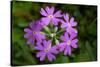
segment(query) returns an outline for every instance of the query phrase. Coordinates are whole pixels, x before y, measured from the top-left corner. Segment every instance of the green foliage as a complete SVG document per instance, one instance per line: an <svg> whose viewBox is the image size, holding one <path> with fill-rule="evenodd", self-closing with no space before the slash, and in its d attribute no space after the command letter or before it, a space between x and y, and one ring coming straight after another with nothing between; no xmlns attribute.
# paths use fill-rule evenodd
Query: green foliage
<svg viewBox="0 0 100 67"><path fill-rule="evenodd" d="M10 2L12 3L11 7L12 11L12 21L11 19L12 23L11 22L12 26L12 46L11 44L12 48L12 65L23 65L40 64L45 64L43 63L47 64L52 63L52 64L57 63L62 63L79 62L96 61L97 59L97 7L95 6L76 5L62 4L58 4L52 3L54 4L44 3L29 2L15 1ZM79 41L78 45L79 45L78 49L73 49L72 54L71 56L65 56L63 55L65 54L61 53L56 56L56 60L52 62L44 61L45 62L40 62L38 58L37 59L34 53L33 55L33 51L31 47L30 49L30 46L26 44L27 40L24 37L25 32L24 31L23 32L24 28L28 27L29 23L32 21L39 19L41 16L39 12L41 7L44 7L48 5L52 5L66 13L67 11L70 15L71 16L75 17L75 19L78 23L77 30L78 28L78 37ZM50 33L46 27L44 31L47 33ZM62 30L58 32L59 34L60 35L62 31Z"/></svg>
<svg viewBox="0 0 100 67"><path fill-rule="evenodd" d="M68 63L69 62L69 58L62 53L61 53L56 57L57 59L53 62L51 63Z"/></svg>

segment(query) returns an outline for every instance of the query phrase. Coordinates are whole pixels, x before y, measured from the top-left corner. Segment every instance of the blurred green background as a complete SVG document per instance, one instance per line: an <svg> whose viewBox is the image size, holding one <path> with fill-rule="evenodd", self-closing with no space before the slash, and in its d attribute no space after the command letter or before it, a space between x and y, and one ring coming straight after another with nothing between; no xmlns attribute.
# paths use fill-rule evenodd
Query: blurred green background
<svg viewBox="0 0 100 67"><path fill-rule="evenodd" d="M87 5L82 5L66 4L49 3L36 2L32 2L18 1L12 1L11 4L11 14L12 20L11 18L12 32L12 38L11 42L12 40L11 48L12 52L11 50L11 65L31 65L48 64L65 63L75 62L79 62L96 61L97 59L97 6ZM24 30L24 28L28 27L28 25L30 22L41 18L40 12L39 14L40 8L42 8L48 6L48 5L53 6L59 10L62 10L62 12L67 12L71 15L69 16L74 16L76 21L78 22L78 27L77 25L78 33L78 37L79 41L78 45L79 45L78 49L74 49L73 53L70 57L68 56L64 56L63 53L61 53L55 57L58 58L55 61L51 62L46 61L42 62L38 61L40 60L36 58L34 53L32 49L31 47L30 49L30 46L26 44L27 40L23 37L25 33L23 30Z"/></svg>

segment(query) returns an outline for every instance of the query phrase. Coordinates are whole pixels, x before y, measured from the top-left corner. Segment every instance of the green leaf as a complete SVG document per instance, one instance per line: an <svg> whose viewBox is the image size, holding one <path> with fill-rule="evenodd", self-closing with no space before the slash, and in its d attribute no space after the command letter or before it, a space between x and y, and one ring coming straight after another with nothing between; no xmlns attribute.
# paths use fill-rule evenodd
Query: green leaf
<svg viewBox="0 0 100 67"><path fill-rule="evenodd" d="M17 28L16 28L12 30L12 41L13 43L19 41L22 36L22 34L18 34L23 32L19 29Z"/></svg>
<svg viewBox="0 0 100 67"><path fill-rule="evenodd" d="M13 5L12 12L15 13L19 11L23 12L27 12L31 10L32 6L32 2L22 2L16 1L12 1L12 7Z"/></svg>
<svg viewBox="0 0 100 67"><path fill-rule="evenodd" d="M97 31L96 28L97 30L97 25L96 20L98 19L95 18L88 27L88 33L95 36L97 35Z"/></svg>
<svg viewBox="0 0 100 67"><path fill-rule="evenodd" d="M64 56L63 52L62 54L61 52L58 56L57 54L56 60L52 63L68 63L69 61L69 60L68 56Z"/></svg>
<svg viewBox="0 0 100 67"><path fill-rule="evenodd" d="M19 18L17 22L18 22L18 26L21 27L27 27L29 25L29 21L28 23L25 19L22 18Z"/></svg>
<svg viewBox="0 0 100 67"><path fill-rule="evenodd" d="M78 61L82 62L89 61L93 61L97 59L94 57L94 55L95 57L94 52L91 46L92 46L88 41L84 42L80 41L82 42L79 42L79 46L80 52L77 56L76 55L74 59L76 62L80 62Z"/></svg>
<svg viewBox="0 0 100 67"><path fill-rule="evenodd" d="M15 58L14 57L12 62L16 64L18 64L14 62L17 61L21 62L20 63L20 65L34 64L36 64L36 58L35 60L34 55L33 57L31 51L28 47L28 45L26 45L24 40L21 40L16 43L18 44L14 44L12 45L13 47L14 51L15 50L17 49L14 49L14 46L16 48L17 46L19 48L16 53L13 53L13 55Z"/></svg>
<svg viewBox="0 0 100 67"><path fill-rule="evenodd" d="M91 60L95 60L94 55L94 54L93 51L94 53L92 46L91 48L91 44L87 41L85 46L88 54Z"/></svg>

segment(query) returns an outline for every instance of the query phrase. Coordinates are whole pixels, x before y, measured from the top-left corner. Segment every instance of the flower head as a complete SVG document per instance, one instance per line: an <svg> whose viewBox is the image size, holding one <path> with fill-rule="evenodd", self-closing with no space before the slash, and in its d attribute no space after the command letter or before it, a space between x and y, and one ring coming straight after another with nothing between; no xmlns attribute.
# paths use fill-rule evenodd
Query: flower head
<svg viewBox="0 0 100 67"><path fill-rule="evenodd" d="M41 33L41 31L39 30L41 30L43 26L42 26L40 21L38 21L30 23L30 27L29 28L25 28L24 30L26 33L24 36L24 38L28 39L28 42L26 43L30 44L34 44L35 41L37 41L41 42L43 38L44 39L45 39L45 35Z"/></svg>
<svg viewBox="0 0 100 67"><path fill-rule="evenodd" d="M38 42L36 47L35 48L35 49L40 51L37 53L37 57L40 57L40 61L42 61L46 58L44 57L47 57L49 61L52 61L56 59L57 58L53 55L58 54L58 51L56 46L52 46L51 48L51 41L50 40L48 41L44 40L42 43Z"/></svg>
<svg viewBox="0 0 100 67"><path fill-rule="evenodd" d="M34 51L36 53L36 57L40 59L40 61L44 61L46 58L50 61L52 61L56 59L56 54L61 53L58 51L62 51L60 52L64 51L64 55L71 55L72 49L72 48L76 48L78 47L77 42L78 44L78 39L76 38L77 34L77 30L74 27L78 24L76 23L78 22L74 21L74 17L71 17L69 20L69 16L67 13L66 15L64 14L62 19L61 11L55 11L55 8L53 7L49 7L47 6L44 10L42 7L40 12L43 17L40 20L33 23L33 22L29 24L29 28L25 28L24 31L25 32L27 33L24 35L24 39L25 37L28 41L26 42L29 44L34 44L33 47L33 49L37 50L36 52ZM60 24L58 23L61 22Z"/></svg>
<svg viewBox="0 0 100 67"><path fill-rule="evenodd" d="M58 11L54 13L55 9L54 7L49 8L51 7L49 7L44 8L46 9L41 8L41 12L40 10L41 15L45 16L42 18L42 22L43 21L45 25L48 25L51 21L54 25L58 25L58 22L61 20L58 18L62 17L61 12L62 11Z"/></svg>
<svg viewBox="0 0 100 67"><path fill-rule="evenodd" d="M64 51L64 55L68 55L66 54L71 55L71 46L73 48L77 48L78 46L77 45L78 39L75 39L75 38L77 34L75 33L73 33L69 36L67 32L62 36L60 37L62 38L60 38L63 42L58 45L60 51Z"/></svg>
<svg viewBox="0 0 100 67"><path fill-rule="evenodd" d="M64 13L64 17L63 15L65 21L62 20L61 22L62 22L61 28L66 28L66 30L68 33L72 33L73 32L77 33L77 30L74 28L72 27L75 27L77 24L76 20L75 22L73 16L69 21L69 15L67 14L65 15Z"/></svg>

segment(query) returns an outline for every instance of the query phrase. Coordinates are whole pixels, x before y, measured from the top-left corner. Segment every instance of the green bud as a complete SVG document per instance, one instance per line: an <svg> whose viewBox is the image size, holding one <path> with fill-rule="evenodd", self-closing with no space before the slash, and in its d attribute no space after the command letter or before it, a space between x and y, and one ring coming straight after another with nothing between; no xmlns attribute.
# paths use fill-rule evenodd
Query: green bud
<svg viewBox="0 0 100 67"><path fill-rule="evenodd" d="M46 32L50 34L51 33L49 28L46 26L45 25L44 29Z"/></svg>
<svg viewBox="0 0 100 67"><path fill-rule="evenodd" d="M55 38L55 41L56 45L59 44L59 40Z"/></svg>
<svg viewBox="0 0 100 67"><path fill-rule="evenodd" d="M55 27L54 30L54 32L57 32L58 28L59 27Z"/></svg>
<svg viewBox="0 0 100 67"><path fill-rule="evenodd" d="M49 35L52 37L52 38L57 34L53 33Z"/></svg>

